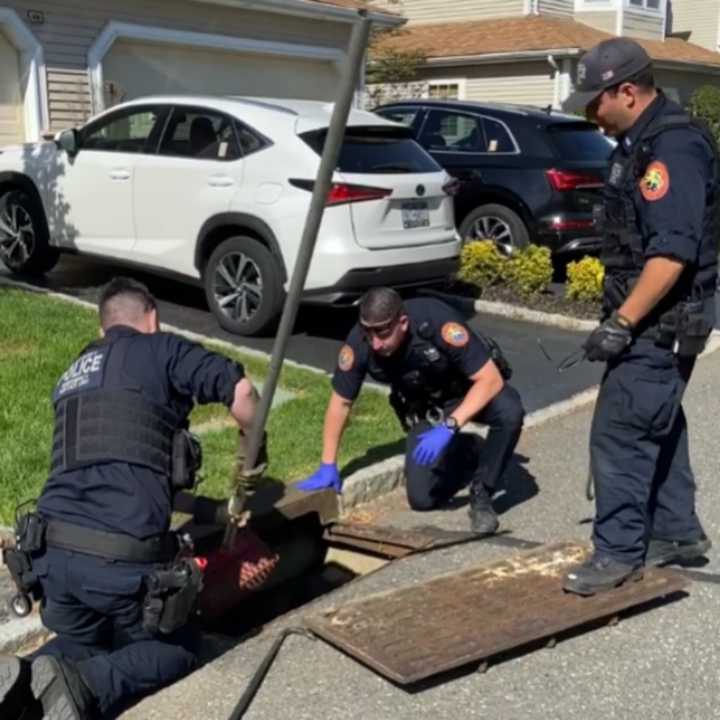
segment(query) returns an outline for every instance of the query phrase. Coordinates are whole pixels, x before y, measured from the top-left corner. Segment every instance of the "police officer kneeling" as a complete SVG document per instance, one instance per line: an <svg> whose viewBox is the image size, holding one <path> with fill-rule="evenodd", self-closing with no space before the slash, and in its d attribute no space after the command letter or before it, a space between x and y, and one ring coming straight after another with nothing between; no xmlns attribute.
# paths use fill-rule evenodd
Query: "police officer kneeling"
<svg viewBox="0 0 720 720"><path fill-rule="evenodd" d="M57 636L29 658L0 657L0 718L10 720L35 711L52 720L102 717L120 702L161 687L192 671L197 658L183 628L199 586L197 569L192 559L180 560L177 537L169 531L174 493L187 485L198 460L186 429L193 403L223 402L242 429L250 426L256 409L256 393L240 365L175 335L159 331L156 303L144 285L118 277L105 288L98 305L104 337L86 347L63 375L54 390L55 426L50 475L38 504L38 512L25 525L20 544L32 556L32 573L42 590L41 620Z"/></svg>
<svg viewBox="0 0 720 720"><path fill-rule="evenodd" d="M695 483L689 460L687 425L681 402L695 362L714 324L714 298L717 276L718 213L720 209L718 155L713 136L655 88L650 58L638 44L623 37L601 42L579 62L579 91L570 98L570 109L587 108L587 114L619 142L611 157L601 219L603 242L601 258L605 267L604 320L584 344L589 359L608 362L595 409L590 438L591 462L597 501L593 535L595 552L587 562L569 573L563 585L569 591L589 596L641 576L643 564L660 565L701 556L711 547L695 512Z"/></svg>
<svg viewBox="0 0 720 720"><path fill-rule="evenodd" d="M299 489L310 490L333 487L340 492L341 482L337 465L338 448L353 404L368 373L374 380L391 385L390 401L408 434L405 467L408 503L414 510L430 510L444 503L460 490L470 475L470 509L471 527L477 534L492 534L498 529L498 522L491 500L519 438L525 413L518 392L505 382L500 369L507 367L497 348L488 338L484 341L469 328L453 308L434 298L411 299L404 303L395 290L380 287L369 290L361 302L359 323L353 328L340 352L332 383L333 390L325 416L321 467L309 478L298 484ZM489 425L489 434L481 452L479 437L458 432L469 420Z"/></svg>

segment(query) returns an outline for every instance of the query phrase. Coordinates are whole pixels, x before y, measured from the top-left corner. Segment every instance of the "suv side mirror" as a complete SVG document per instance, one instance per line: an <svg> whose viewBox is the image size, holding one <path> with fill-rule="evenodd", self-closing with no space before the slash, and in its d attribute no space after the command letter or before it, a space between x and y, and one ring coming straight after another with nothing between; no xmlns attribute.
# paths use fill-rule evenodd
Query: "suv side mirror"
<svg viewBox="0 0 720 720"><path fill-rule="evenodd" d="M55 139L57 146L65 151L69 157L74 157L79 151L78 133L76 129L69 129L59 133Z"/></svg>

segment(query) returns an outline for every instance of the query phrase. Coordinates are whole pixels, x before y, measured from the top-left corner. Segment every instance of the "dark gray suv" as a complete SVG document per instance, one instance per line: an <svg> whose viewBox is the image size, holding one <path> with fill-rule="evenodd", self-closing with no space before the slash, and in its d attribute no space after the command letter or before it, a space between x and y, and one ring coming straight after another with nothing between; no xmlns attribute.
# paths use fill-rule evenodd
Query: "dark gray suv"
<svg viewBox="0 0 720 720"><path fill-rule="evenodd" d="M549 246L555 254L578 254L597 251L600 242L594 229L592 211L607 172L608 159L614 145L593 124L579 118L532 107L446 100L413 100L384 105L375 109L379 115L411 127L416 139L447 171L462 183L455 200L456 221L463 239L492 238L506 255L531 242Z"/></svg>

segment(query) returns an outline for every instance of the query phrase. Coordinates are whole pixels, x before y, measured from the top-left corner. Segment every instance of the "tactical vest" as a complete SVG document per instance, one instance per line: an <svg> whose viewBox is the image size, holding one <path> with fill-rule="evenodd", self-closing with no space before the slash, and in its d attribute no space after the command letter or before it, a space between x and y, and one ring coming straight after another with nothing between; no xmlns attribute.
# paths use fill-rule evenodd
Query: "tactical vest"
<svg viewBox="0 0 720 720"><path fill-rule="evenodd" d="M123 337L113 341L103 340L90 344L59 380L54 392L55 421L50 476L104 462L124 462L144 466L161 474L170 475L174 433L187 421L169 409L146 400L142 395L140 387L133 384L123 371L124 360L133 337Z"/></svg>
<svg viewBox="0 0 720 720"><path fill-rule="evenodd" d="M423 415L429 410L443 407L452 402L463 398L472 384L470 380L452 364L446 354L432 342L433 330L429 323L423 323L410 338L410 347L402 366L396 369L379 362L371 353L368 369L370 376L379 381L391 385L392 392L401 396L412 412Z"/></svg>
<svg viewBox="0 0 720 720"><path fill-rule="evenodd" d="M716 159L714 189L706 204L700 247L694 263L688 266L676 286L645 321L644 326L651 327L657 324L662 314L671 311L679 302L690 299L697 300L711 298L715 291L717 272L717 239L720 228L720 198L717 187L720 158L715 140L708 130L684 113L659 116L651 122L635 143L631 153L624 160L616 158L611 167L609 178L604 190L604 206L597 215L598 224L603 240L601 260L605 268L603 309L606 316L621 306L631 291L645 264L645 242L640 232L634 199L637 186L653 159L652 141L667 130L682 128L701 134L713 150ZM622 158L620 152L613 157Z"/></svg>

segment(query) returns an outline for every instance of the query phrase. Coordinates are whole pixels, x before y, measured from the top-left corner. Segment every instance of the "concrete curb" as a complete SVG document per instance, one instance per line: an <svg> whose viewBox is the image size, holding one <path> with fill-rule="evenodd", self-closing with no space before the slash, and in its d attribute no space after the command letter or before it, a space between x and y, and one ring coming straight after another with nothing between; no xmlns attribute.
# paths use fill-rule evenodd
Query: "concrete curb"
<svg viewBox="0 0 720 720"><path fill-rule="evenodd" d="M25 618L14 618L0 626L0 654L13 654L30 646L35 646L49 637L52 633L44 627L38 614L33 614Z"/></svg>
<svg viewBox="0 0 720 720"><path fill-rule="evenodd" d="M556 313L547 313L505 303L492 301L477 300L474 306L476 312L489 314L506 318L554 327L572 331L583 331L590 332L598 325L598 321L581 319Z"/></svg>

